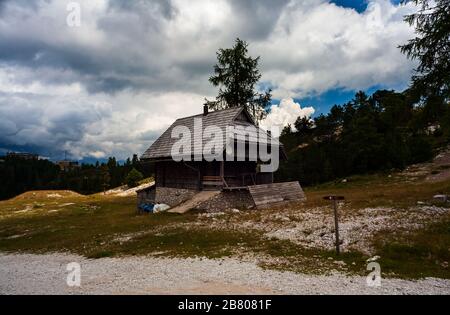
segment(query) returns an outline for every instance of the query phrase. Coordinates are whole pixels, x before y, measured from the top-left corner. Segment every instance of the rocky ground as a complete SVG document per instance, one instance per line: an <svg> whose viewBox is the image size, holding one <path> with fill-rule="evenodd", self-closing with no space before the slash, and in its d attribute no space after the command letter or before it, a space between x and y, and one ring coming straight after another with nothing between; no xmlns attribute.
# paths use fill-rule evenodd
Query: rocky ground
<svg viewBox="0 0 450 315"><path fill-rule="evenodd" d="M409 233L422 229L431 223L438 222L450 216L450 202L437 205L432 201L434 195L428 195L426 200L420 201L414 206L400 206L394 202L393 206L363 207L356 207L349 202L343 202L338 205L340 238L343 250L355 250L368 255L373 254L373 240L376 235L382 233L387 235L400 232ZM263 231L268 238L286 239L307 248L330 250L334 248L334 217L330 205L314 206L301 205L299 206L290 206L268 211L260 211L255 215L248 215L244 212L234 211L236 215L229 217L224 212L205 214L200 214L206 223L217 228L229 228L239 230L246 229ZM431 162L412 165L403 171L386 175L386 179L391 188L400 185L411 183L417 187L450 180L450 147L443 149ZM382 202L385 191L379 190L381 196L374 196ZM344 188L348 183L345 179L341 185ZM371 187L367 187L367 192L371 192ZM410 194L415 195L411 190Z"/></svg>
<svg viewBox="0 0 450 315"><path fill-rule="evenodd" d="M0 294L446 294L450 294L450 280L428 278L417 281L394 279L382 279L380 287L371 287L366 284L366 278L359 276L347 276L339 273L317 276L260 269L254 261L241 261L229 258L217 260L203 259L182 259L145 257L109 258L89 260L79 256L59 254L39 255L12 255L0 254ZM78 262L81 266L81 287L69 287L66 282L69 272L65 269L70 262Z"/></svg>
<svg viewBox="0 0 450 315"><path fill-rule="evenodd" d="M335 233L334 228L334 217L330 207L317 207L303 210L288 208L276 212L268 211L259 211L257 220L252 216L248 216L244 213L240 216L235 214L231 218L223 213L211 214L200 214L200 218L214 219L208 223L219 229L224 228L240 230L245 229L253 229L264 231L266 236L270 238L287 239L307 248L330 250L334 248ZM432 222L437 222L442 217L450 215L450 208L425 205L402 209L384 207L353 210L345 209L345 205L339 205L339 211L340 215L339 222L340 239L342 243L341 248L345 251L355 250L369 255L373 254L373 239L376 234L381 232L388 233L395 233L400 231L412 232L421 228Z"/></svg>

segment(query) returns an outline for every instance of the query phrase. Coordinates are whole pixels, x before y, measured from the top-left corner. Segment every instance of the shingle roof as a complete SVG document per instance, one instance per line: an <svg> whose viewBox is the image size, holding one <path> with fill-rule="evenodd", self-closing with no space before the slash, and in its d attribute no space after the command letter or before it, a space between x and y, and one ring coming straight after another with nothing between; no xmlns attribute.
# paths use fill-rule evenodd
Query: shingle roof
<svg viewBox="0 0 450 315"><path fill-rule="evenodd" d="M220 138L216 140L221 144L226 145L226 129L229 125L235 127L235 136L244 134L244 128L251 125L255 126L251 119L244 121L236 119L245 109L241 107L236 107L232 108L210 112L206 115L201 114L193 116L181 118L175 121L145 152L140 159L156 159L171 158L172 156L171 152L173 145L180 139L172 138L172 132L174 128L184 126L188 128L193 135L194 133L194 123L195 119L201 119L203 132L209 127L215 126L221 129L223 134L223 142ZM247 136L246 141L254 142L258 141L257 132L252 132ZM207 143L211 146L212 142L210 138L202 137L202 149ZM276 139L272 139L272 143L282 145ZM196 139L191 143L192 147L192 152L194 152L195 141ZM259 140L259 143L266 143L266 141ZM246 117L250 117L245 111ZM225 148L223 146L222 152ZM258 126L257 129L261 130Z"/></svg>

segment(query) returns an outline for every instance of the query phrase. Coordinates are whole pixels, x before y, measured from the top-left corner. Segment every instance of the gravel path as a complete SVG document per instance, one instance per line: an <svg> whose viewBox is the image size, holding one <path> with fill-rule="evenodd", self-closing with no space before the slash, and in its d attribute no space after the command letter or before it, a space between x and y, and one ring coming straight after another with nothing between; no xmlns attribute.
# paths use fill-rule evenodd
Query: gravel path
<svg viewBox="0 0 450 315"><path fill-rule="evenodd" d="M203 259L178 259L145 257L111 258L89 260L79 256L60 254L38 255L20 255L0 254L0 294L445 294L450 295L450 280L428 278L420 281L408 281L396 279L383 279L381 287L375 288L367 286L364 277L349 277L339 274L327 276L317 276L265 270L250 262L244 262L234 259L215 260ZM66 279L69 272L66 271L67 263L78 262L81 266L81 288L71 288L67 286Z"/></svg>

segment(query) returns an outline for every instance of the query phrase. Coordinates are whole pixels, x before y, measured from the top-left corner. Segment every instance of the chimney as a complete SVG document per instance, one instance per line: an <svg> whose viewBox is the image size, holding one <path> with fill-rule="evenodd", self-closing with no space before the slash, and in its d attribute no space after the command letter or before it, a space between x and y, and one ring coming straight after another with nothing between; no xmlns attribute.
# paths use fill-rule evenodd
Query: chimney
<svg viewBox="0 0 450 315"><path fill-rule="evenodd" d="M207 116L209 112L209 109L207 104L204 104L204 108L202 109L204 109L203 114L205 116Z"/></svg>

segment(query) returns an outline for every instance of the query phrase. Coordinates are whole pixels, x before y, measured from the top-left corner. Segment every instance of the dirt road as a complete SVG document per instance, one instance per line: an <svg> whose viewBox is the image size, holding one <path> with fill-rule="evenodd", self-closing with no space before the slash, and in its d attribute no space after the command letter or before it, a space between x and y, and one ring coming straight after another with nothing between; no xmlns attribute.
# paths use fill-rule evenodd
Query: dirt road
<svg viewBox="0 0 450 315"><path fill-rule="evenodd" d="M79 256L61 254L39 255L12 255L0 254L0 294L446 294L450 294L450 280L428 278L420 281L411 281L396 279L383 279L380 287L367 287L365 277L354 276L350 277L340 274L318 276L268 270L263 270L253 262L242 262L235 259L214 260L204 259L178 259L145 257L111 258L89 260ZM70 288L65 281L68 275L67 264L75 261L81 265L81 287Z"/></svg>

